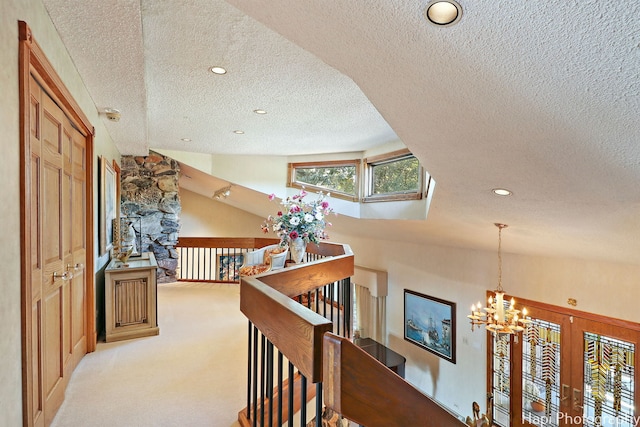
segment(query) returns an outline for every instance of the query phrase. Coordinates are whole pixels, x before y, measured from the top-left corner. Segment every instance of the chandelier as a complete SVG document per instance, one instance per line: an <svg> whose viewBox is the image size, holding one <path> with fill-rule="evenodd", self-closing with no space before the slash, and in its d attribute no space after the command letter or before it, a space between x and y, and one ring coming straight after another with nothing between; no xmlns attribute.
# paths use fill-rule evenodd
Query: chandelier
<svg viewBox="0 0 640 427"><path fill-rule="evenodd" d="M471 321L471 327L473 332L475 326L485 324L488 331L499 334L516 334L523 331L525 326L532 321L526 318L527 314L526 307L522 311L522 316L518 317L521 311L515 308L515 301L512 297L507 307L504 300L505 293L502 287L502 266L501 243L501 234L503 229L507 227L507 224L495 223L499 231L498 242L498 283L493 295L489 296L487 306L483 308L480 302L471 306L471 314L467 316Z"/></svg>

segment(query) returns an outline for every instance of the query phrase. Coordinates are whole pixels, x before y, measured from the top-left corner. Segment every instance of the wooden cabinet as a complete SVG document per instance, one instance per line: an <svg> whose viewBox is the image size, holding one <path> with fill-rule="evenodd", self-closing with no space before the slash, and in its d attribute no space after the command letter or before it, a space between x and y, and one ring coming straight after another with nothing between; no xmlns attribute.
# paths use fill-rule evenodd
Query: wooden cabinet
<svg viewBox="0 0 640 427"><path fill-rule="evenodd" d="M130 258L126 265L116 259L110 262L105 271L106 341L109 342L146 336L159 335L159 329L157 323L157 292L156 277L157 263L153 253L147 252L138 258Z"/></svg>

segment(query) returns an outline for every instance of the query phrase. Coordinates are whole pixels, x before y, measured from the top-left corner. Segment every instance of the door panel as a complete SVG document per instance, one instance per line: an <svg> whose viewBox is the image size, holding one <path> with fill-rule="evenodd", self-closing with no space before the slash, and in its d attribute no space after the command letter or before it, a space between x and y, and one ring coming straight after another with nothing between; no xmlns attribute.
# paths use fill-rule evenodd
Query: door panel
<svg viewBox="0 0 640 427"><path fill-rule="evenodd" d="M86 191L86 138L68 122L70 137L70 155L69 164L71 180L71 189L69 215L72 219L70 233L71 238L69 242L70 254L69 258L65 263L67 270L74 275L69 282L70 290L70 300L69 304L70 322L67 329L69 334L72 359L70 367L70 372L76 367L82 357L87 351L87 341L86 312L87 308L85 287L86 281L85 271L86 257L86 208L87 204Z"/></svg>
<svg viewBox="0 0 640 427"><path fill-rule="evenodd" d="M62 402L64 395L65 378L64 371L65 348L64 341L65 334L64 327L64 299L66 284L64 262L64 254L70 250L64 247L70 229L66 219L71 185L65 185L65 175L63 157L64 138L63 123L66 119L61 109L43 92L42 99L43 113L42 133L43 179L41 185L43 225L42 233L43 245L43 259L44 263L42 288L43 312L43 336L42 355L44 366L44 402L45 424L48 424Z"/></svg>
<svg viewBox="0 0 640 427"><path fill-rule="evenodd" d="M37 424L42 415L44 409L42 375L42 367L40 355L42 354L40 343L42 343L41 318L41 300L34 304L31 314L32 330L31 342L32 352L31 364L32 380L31 398L33 403L31 417L35 420L34 424Z"/></svg>
<svg viewBox="0 0 640 427"><path fill-rule="evenodd" d="M638 342L638 331L600 322L575 317L572 333L572 369L571 414L574 420L580 419L584 426L603 426L612 425L622 427L630 427L638 425L636 412L638 389L635 367L639 361L637 348Z"/></svg>

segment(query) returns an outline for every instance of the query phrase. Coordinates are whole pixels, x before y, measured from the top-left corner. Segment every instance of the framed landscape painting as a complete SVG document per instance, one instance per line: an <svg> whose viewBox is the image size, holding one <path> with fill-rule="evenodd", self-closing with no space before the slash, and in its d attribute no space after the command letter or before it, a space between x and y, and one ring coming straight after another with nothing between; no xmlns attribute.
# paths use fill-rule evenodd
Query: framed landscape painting
<svg viewBox="0 0 640 427"><path fill-rule="evenodd" d="M451 302L405 289L404 294L404 339L452 363L456 363L455 338L455 316L456 304Z"/></svg>

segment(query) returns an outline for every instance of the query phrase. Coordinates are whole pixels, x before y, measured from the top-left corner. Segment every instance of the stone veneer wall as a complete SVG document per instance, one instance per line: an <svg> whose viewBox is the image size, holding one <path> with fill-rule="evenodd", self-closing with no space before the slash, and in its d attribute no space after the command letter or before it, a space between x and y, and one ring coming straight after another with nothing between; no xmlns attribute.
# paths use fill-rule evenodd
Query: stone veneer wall
<svg viewBox="0 0 640 427"><path fill-rule="evenodd" d="M129 217L140 218L140 222L134 220L134 228L137 235L141 237L141 248L143 252L154 252L158 264L157 283L168 283L176 280L176 270L178 266L178 253L175 248L178 240L178 234L180 226L179 216L181 207L178 191L179 165L177 161L155 152L151 151L147 157L134 156L122 156L121 163L121 217Z"/></svg>

